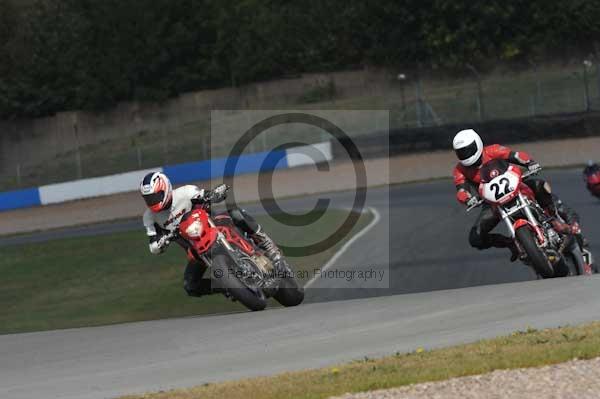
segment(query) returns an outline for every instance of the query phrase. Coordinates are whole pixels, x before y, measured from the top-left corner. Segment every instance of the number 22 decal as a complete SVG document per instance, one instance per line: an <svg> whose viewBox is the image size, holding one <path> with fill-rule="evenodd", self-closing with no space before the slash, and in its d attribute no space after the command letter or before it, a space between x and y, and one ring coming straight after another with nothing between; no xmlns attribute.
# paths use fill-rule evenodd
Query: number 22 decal
<svg viewBox="0 0 600 399"><path fill-rule="evenodd" d="M512 191L509 186L509 182L508 178L504 177L503 178L499 180L499 184L497 183L491 184L491 188L494 192L494 193L496 200L498 200L507 195ZM504 186L501 189L500 185Z"/></svg>

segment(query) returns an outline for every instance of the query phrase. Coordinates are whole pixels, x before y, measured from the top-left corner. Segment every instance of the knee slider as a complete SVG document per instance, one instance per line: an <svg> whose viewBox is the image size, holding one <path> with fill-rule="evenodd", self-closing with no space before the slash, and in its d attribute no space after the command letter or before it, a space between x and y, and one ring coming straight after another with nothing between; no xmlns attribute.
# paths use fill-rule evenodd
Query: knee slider
<svg viewBox="0 0 600 399"><path fill-rule="evenodd" d="M542 186L542 188L547 194L551 194L552 192L552 190L550 184L546 181L545 181Z"/></svg>
<svg viewBox="0 0 600 399"><path fill-rule="evenodd" d="M194 290L189 281L188 280L184 280L184 282L183 287L188 296L194 296Z"/></svg>
<svg viewBox="0 0 600 399"><path fill-rule="evenodd" d="M211 291L211 281L208 279L200 279L198 282L193 282L188 280L184 280L184 289L189 296L199 297L205 295L209 294Z"/></svg>
<svg viewBox="0 0 600 399"><path fill-rule="evenodd" d="M485 246L482 238L480 233L476 227L475 227L471 229L469 236L469 242L472 247L479 249L484 249Z"/></svg>

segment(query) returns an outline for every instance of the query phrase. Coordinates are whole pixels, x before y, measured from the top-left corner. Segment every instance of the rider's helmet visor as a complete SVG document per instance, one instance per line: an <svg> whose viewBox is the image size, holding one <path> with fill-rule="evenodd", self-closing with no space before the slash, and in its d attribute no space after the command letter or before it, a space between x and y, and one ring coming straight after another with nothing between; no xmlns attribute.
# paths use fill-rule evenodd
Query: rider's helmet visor
<svg viewBox="0 0 600 399"><path fill-rule="evenodd" d="M150 207L158 204L162 202L165 196L165 191L161 191L157 193L148 194L143 196L145 203Z"/></svg>
<svg viewBox="0 0 600 399"><path fill-rule="evenodd" d="M460 161L465 160L471 157L476 154L478 149L477 147L477 143L475 141L465 147L461 148L455 150L457 156Z"/></svg>

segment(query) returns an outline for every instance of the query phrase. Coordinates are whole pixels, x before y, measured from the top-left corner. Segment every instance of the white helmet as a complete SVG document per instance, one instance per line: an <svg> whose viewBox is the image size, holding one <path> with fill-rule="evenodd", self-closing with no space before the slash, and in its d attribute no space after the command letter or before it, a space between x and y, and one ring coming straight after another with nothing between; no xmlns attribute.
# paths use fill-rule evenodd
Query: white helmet
<svg viewBox="0 0 600 399"><path fill-rule="evenodd" d="M140 185L140 191L149 209L153 212L159 212L169 207L172 201L172 186L170 181L166 175L160 172L153 172L146 175Z"/></svg>
<svg viewBox="0 0 600 399"><path fill-rule="evenodd" d="M472 166L477 164L480 162L483 152L483 142L480 136L472 129L467 129L461 131L456 134L453 140L453 147L456 153L456 154L462 165L467 166Z"/></svg>

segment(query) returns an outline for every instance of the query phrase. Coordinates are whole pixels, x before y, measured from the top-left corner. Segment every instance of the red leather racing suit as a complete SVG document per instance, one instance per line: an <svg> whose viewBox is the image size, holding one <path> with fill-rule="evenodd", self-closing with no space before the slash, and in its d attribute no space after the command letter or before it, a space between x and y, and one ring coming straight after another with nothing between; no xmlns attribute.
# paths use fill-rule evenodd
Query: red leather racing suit
<svg viewBox="0 0 600 399"><path fill-rule="evenodd" d="M533 162L531 158L526 152L513 152L510 148L496 144L483 147L482 159L478 166L474 166L468 167L458 163L453 171L454 183L457 189L457 198L459 202L466 203L473 195L477 195L477 188L481 180L480 173L480 167L493 159L502 159L514 164L521 166L526 166Z"/></svg>

